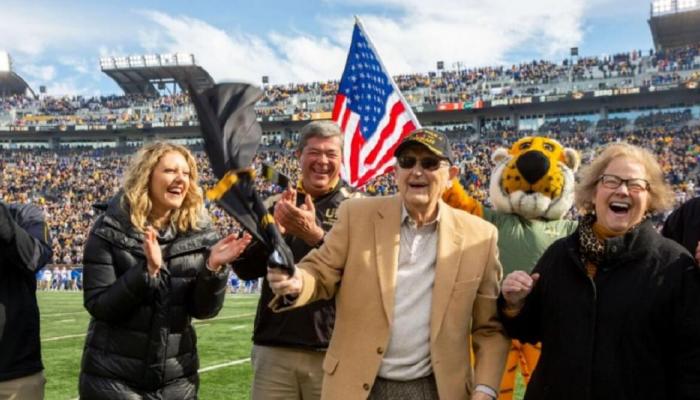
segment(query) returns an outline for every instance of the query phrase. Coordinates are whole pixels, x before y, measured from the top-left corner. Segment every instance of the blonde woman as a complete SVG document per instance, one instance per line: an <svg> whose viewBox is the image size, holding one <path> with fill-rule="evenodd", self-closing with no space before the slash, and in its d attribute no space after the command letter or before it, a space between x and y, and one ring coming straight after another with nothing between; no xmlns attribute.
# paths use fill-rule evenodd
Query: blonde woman
<svg viewBox="0 0 700 400"><path fill-rule="evenodd" d="M236 259L251 240L247 235L240 239L230 235L219 241L204 212L195 159L187 149L181 146L162 142L157 142L146 146L137 153L126 173L123 188L109 203L106 210L93 225L84 250L84 304L91 316L82 361L79 389L81 399L196 399L198 387L196 335L190 320L214 317L221 309L225 293L228 263Z"/></svg>

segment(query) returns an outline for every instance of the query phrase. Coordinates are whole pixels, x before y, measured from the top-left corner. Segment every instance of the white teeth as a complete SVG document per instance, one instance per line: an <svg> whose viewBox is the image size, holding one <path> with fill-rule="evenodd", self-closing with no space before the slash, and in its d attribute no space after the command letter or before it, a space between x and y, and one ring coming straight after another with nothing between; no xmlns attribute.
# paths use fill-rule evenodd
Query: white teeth
<svg viewBox="0 0 700 400"><path fill-rule="evenodd" d="M610 205L615 207L628 209L629 207L630 209L630 205L626 203L617 202L614 202L610 203Z"/></svg>

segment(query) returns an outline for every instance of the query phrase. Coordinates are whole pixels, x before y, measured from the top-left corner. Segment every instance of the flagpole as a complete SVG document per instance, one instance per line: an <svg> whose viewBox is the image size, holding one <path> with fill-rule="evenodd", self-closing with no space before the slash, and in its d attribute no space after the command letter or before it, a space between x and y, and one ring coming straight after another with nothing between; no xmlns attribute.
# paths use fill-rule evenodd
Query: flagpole
<svg viewBox="0 0 700 400"><path fill-rule="evenodd" d="M392 76L388 72L384 64L382 59L381 59L371 38L365 29L359 17L355 14L355 22L366 39L369 45L373 51L373 53L377 55L377 61L380 65L384 72L389 78L389 80L393 88L403 102L408 105L408 109L409 115L416 128L422 127L417 118L413 112L412 106L406 100L401 91L397 86Z"/></svg>

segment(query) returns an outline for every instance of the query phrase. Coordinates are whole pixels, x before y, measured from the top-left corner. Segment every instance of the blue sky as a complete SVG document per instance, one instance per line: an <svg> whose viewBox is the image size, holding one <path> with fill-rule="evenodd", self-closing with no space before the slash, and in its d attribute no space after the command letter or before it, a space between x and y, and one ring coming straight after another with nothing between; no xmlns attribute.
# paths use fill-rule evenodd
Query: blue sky
<svg viewBox="0 0 700 400"><path fill-rule="evenodd" d="M245 81L259 83L262 75L269 75L272 84L338 79L341 75L352 31L353 14L361 18L391 74L434 71L436 60L444 60L446 68L509 64L538 59L558 61L567 56L570 47L579 46L581 55L601 55L640 49L646 51L653 46L647 22L650 8L650 0L357 0L350 2L335 0L238 1L208 1L154 0L101 2L89 1L30 1L0 0L0 50L10 53L16 71L36 90L43 84L51 95L78 94L87 95L120 93L120 89L99 69L99 57L107 55L121 56L178 52L193 53L199 63L218 81Z"/></svg>

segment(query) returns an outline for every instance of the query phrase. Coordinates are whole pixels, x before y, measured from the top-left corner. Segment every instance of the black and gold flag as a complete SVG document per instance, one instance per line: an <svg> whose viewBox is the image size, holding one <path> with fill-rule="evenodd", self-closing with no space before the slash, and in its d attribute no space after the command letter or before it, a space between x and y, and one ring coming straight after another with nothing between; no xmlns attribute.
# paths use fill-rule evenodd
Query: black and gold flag
<svg viewBox="0 0 700 400"><path fill-rule="evenodd" d="M287 271L291 275L294 271L293 257L289 248L282 238L275 224L274 219L264 206L254 186L255 176L252 163L260 143L262 132L255 113L254 106L262 97L261 90L248 84L237 83L217 84L199 93L190 87L190 95L198 115L205 151L209 159L214 173L220 181L206 194L210 199L216 200L218 205L233 217L256 239L265 245L270 253L269 264Z"/></svg>

